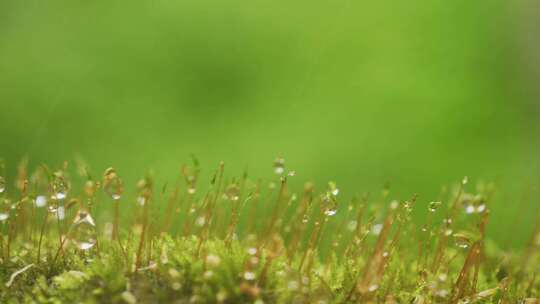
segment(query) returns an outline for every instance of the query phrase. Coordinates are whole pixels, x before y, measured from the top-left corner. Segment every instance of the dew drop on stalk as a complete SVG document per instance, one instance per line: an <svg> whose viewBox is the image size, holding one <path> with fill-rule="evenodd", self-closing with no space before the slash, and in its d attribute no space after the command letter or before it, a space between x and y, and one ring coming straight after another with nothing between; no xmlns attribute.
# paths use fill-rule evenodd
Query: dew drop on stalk
<svg viewBox="0 0 540 304"><path fill-rule="evenodd" d="M52 188L53 192L52 199L57 200L63 200L67 197L68 189L69 191L69 186L67 182L66 182L64 178L64 173L61 171L59 171L54 173L53 177Z"/></svg>
<svg viewBox="0 0 540 304"><path fill-rule="evenodd" d="M199 216L196 220L196 225L200 227L204 226L206 221L205 217L203 216Z"/></svg>
<svg viewBox="0 0 540 304"><path fill-rule="evenodd" d="M430 202L428 208L429 211L431 212L435 212L437 209L442 203L440 202Z"/></svg>
<svg viewBox="0 0 540 304"><path fill-rule="evenodd" d="M77 247L82 250L88 250L92 248L96 243L96 236L95 223L91 215L86 211L80 210L77 214L74 220L72 228L72 240Z"/></svg>
<svg viewBox="0 0 540 304"><path fill-rule="evenodd" d="M137 197L137 204L141 206L144 206L146 202L146 198L144 196L141 196Z"/></svg>
<svg viewBox="0 0 540 304"><path fill-rule="evenodd" d="M57 209L55 214L58 219L60 220L64 220L65 216L65 207L63 206L59 206Z"/></svg>
<svg viewBox="0 0 540 304"><path fill-rule="evenodd" d="M285 159L283 158L277 158L274 162L274 173L280 175L284 173L285 169L284 165L285 163Z"/></svg>
<svg viewBox="0 0 540 304"><path fill-rule="evenodd" d="M324 211L324 212L326 216L333 216L337 213L337 209L333 208L331 208Z"/></svg>
<svg viewBox="0 0 540 304"><path fill-rule="evenodd" d="M58 207L56 204L52 204L48 206L48 209L49 213L53 213L56 214Z"/></svg>
<svg viewBox="0 0 540 304"><path fill-rule="evenodd" d="M406 211L410 213L411 211L412 213L412 206L411 202L407 201L405 201L404 204L404 206L403 206Z"/></svg>
<svg viewBox="0 0 540 304"><path fill-rule="evenodd" d="M225 195L226 199L227 199L231 201L237 201L239 200L240 190L237 184L231 184L226 188Z"/></svg>
<svg viewBox="0 0 540 304"><path fill-rule="evenodd" d="M0 193L4 193L6 188L6 185L5 180L3 176L0 176Z"/></svg>
<svg viewBox="0 0 540 304"><path fill-rule="evenodd" d="M454 241L457 247L462 248L464 249L469 247L471 242L470 238L466 235L461 233L456 233L453 235Z"/></svg>
<svg viewBox="0 0 540 304"><path fill-rule="evenodd" d="M485 211L486 207L487 206L483 203L482 203L476 207L476 211L479 213L481 213Z"/></svg>
<svg viewBox="0 0 540 304"><path fill-rule="evenodd" d="M303 224L307 224L309 220L309 216L306 214L304 214L302 218L302 222Z"/></svg>
<svg viewBox="0 0 540 304"><path fill-rule="evenodd" d="M373 225L371 229L371 233L375 235L379 235L381 233L383 226L383 225L379 223L380 224L377 224Z"/></svg>
<svg viewBox="0 0 540 304"><path fill-rule="evenodd" d="M46 206L47 202L47 200L46 196L42 195L38 195L35 199L35 206L39 208Z"/></svg>
<svg viewBox="0 0 540 304"><path fill-rule="evenodd" d="M120 200L122 195L123 189L123 185L122 181L114 168L109 168L105 170L103 181L103 189L112 199L116 201Z"/></svg>
<svg viewBox="0 0 540 304"><path fill-rule="evenodd" d="M256 276L254 272L250 271L245 271L243 275L244 279L250 281L255 280Z"/></svg>
<svg viewBox="0 0 540 304"><path fill-rule="evenodd" d="M374 292L379 289L379 285L375 284L373 284L369 286L368 291L370 292Z"/></svg>
<svg viewBox="0 0 540 304"><path fill-rule="evenodd" d="M9 217L9 214L7 213L0 213L0 222L6 221Z"/></svg>
<svg viewBox="0 0 540 304"><path fill-rule="evenodd" d="M339 194L339 189L337 187L336 183L332 181L328 183L329 190L331 195L336 196Z"/></svg>

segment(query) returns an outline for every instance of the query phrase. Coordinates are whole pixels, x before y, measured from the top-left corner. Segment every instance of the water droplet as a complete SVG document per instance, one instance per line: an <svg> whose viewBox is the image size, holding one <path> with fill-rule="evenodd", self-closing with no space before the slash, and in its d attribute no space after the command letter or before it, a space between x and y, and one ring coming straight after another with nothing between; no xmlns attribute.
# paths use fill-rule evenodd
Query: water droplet
<svg viewBox="0 0 540 304"><path fill-rule="evenodd" d="M486 207L486 205L482 203L483 204L481 204L476 207L476 211L479 213L481 213L485 211Z"/></svg>
<svg viewBox="0 0 540 304"><path fill-rule="evenodd" d="M431 212L435 212L437 209L442 203L440 202L430 202L428 208L429 211Z"/></svg>
<svg viewBox="0 0 540 304"><path fill-rule="evenodd" d="M123 189L123 185L122 181L114 168L109 168L105 170L103 178L103 189L112 199L116 201L120 200L122 195Z"/></svg>
<svg viewBox="0 0 540 304"><path fill-rule="evenodd" d="M453 235L454 241L457 247L462 248L464 249L469 247L471 242L470 238L468 235L461 233L456 233L454 234Z"/></svg>
<svg viewBox="0 0 540 304"><path fill-rule="evenodd" d="M237 184L230 184L227 188L225 192L225 198L231 201L237 201L239 200L240 190Z"/></svg>
<svg viewBox="0 0 540 304"><path fill-rule="evenodd" d="M66 198L67 194L68 193L64 192L60 191L62 192L58 192L52 195L51 198L57 200L64 200Z"/></svg>
<svg viewBox="0 0 540 304"><path fill-rule="evenodd" d="M205 217L203 216L199 216L196 220L196 225L200 227L204 226L204 225L206 221Z"/></svg>
<svg viewBox="0 0 540 304"><path fill-rule="evenodd" d="M251 247L247 249L247 253L250 255L255 255L257 252L257 248L253 247Z"/></svg>
<svg viewBox="0 0 540 304"><path fill-rule="evenodd" d="M57 200L63 200L67 197L68 189L69 191L69 186L67 182L65 181L64 177L64 173L61 171L56 171L53 176L54 178L52 182L52 188L53 192L52 199Z"/></svg>
<svg viewBox="0 0 540 304"><path fill-rule="evenodd" d="M462 180L462 185L466 185L468 182L468 178L469 177L465 176L464 177Z"/></svg>
<svg viewBox="0 0 540 304"><path fill-rule="evenodd" d="M368 290L369 292L373 292L379 289L379 285L375 284L373 284L369 286Z"/></svg>
<svg viewBox="0 0 540 304"><path fill-rule="evenodd" d="M188 191L187 189L188 194L195 194L196 192L196 188L190 186L189 188L188 186Z"/></svg>
<svg viewBox="0 0 540 304"><path fill-rule="evenodd" d="M0 213L0 222L6 221L9 217L9 214L7 213Z"/></svg>
<svg viewBox="0 0 540 304"><path fill-rule="evenodd" d="M4 177L0 176L0 193L4 193L6 188L5 181Z"/></svg>
<svg viewBox="0 0 540 304"><path fill-rule="evenodd" d="M390 204L390 209L394 210L398 208L399 204L399 202L395 200L393 200Z"/></svg>
<svg viewBox="0 0 540 304"><path fill-rule="evenodd" d="M96 236L95 223L93 219L89 213L81 209L77 214L74 220L73 224L72 241L79 249L84 250L88 250L92 248L96 243Z"/></svg>
<svg viewBox="0 0 540 304"><path fill-rule="evenodd" d="M57 211L57 207L58 209L57 205L49 205L48 207L48 211L51 213L56 213Z"/></svg>
<svg viewBox="0 0 540 304"><path fill-rule="evenodd" d="M337 213L337 209L333 208L325 210L324 214L327 216L333 216Z"/></svg>
<svg viewBox="0 0 540 304"><path fill-rule="evenodd" d="M64 220L65 216L65 207L63 206L59 206L56 211L56 215L59 220Z"/></svg>
<svg viewBox="0 0 540 304"><path fill-rule="evenodd" d="M144 206L146 202L146 198L144 196L141 196L137 197L137 202L140 206Z"/></svg>
<svg viewBox="0 0 540 304"><path fill-rule="evenodd" d="M377 224L373 225L371 229L371 233L375 235L379 235L381 233L383 226L383 225L379 223L380 224Z"/></svg>
<svg viewBox="0 0 540 304"><path fill-rule="evenodd" d="M294 171L289 171L288 174L289 177L294 177L296 174L296 172Z"/></svg>
<svg viewBox="0 0 540 304"><path fill-rule="evenodd" d="M42 195L40 195L36 197L35 202L36 207L40 208L46 206L47 202L47 200L46 196Z"/></svg>
<svg viewBox="0 0 540 304"><path fill-rule="evenodd" d="M331 194L331 195L336 196L339 194L339 189L337 187L336 183L332 181L331 180L328 184L329 190Z"/></svg>
<svg viewBox="0 0 540 304"><path fill-rule="evenodd" d="M304 214L302 219L302 223L305 224L307 224L309 220L309 216L306 214Z"/></svg>
<svg viewBox="0 0 540 304"><path fill-rule="evenodd" d="M252 281L250 280L255 280L256 276L256 274L254 272L250 271L246 271L243 276L245 280Z"/></svg>
<svg viewBox="0 0 540 304"><path fill-rule="evenodd" d="M285 169L284 165L285 163L285 159L283 158L277 158L274 162L274 173L280 175L284 173Z"/></svg>

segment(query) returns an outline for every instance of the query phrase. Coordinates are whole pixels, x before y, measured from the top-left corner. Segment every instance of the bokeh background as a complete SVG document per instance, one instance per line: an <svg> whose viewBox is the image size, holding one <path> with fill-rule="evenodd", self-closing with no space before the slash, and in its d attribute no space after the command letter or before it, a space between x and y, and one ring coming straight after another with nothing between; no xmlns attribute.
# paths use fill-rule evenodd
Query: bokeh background
<svg viewBox="0 0 540 304"><path fill-rule="evenodd" d="M125 179L133 181L149 169L164 179L173 178L192 152L199 158L204 172L211 174L219 161L225 160L229 175L240 174L246 167L253 177L272 178L272 161L278 156L285 157L287 168L296 170L295 182L310 180L322 188L329 179L336 181L345 197L357 192L378 191L390 180L393 197L405 199L418 192L422 205L436 198L442 185L458 182L467 174L473 184L482 179L495 182L499 190L490 226L513 245L524 240L538 213L539 201L533 186L538 184L540 110L538 102L540 19L533 1L426 1L366 2L356 1L224 1L158 0L141 2L119 1L0 1L0 155L5 158L12 175L19 160L27 155L33 165L43 162L59 166L63 161L83 157L98 174L108 166L115 166Z"/></svg>

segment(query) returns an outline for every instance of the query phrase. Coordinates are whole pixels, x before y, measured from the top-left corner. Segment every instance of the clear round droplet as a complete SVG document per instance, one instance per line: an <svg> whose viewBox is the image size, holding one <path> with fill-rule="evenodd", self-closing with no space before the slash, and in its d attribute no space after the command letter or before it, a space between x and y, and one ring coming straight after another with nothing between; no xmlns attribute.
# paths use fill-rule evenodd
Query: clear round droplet
<svg viewBox="0 0 540 304"><path fill-rule="evenodd" d="M42 195L40 195L36 197L35 202L35 206L39 208L44 207L45 207L47 203L47 199L46 196Z"/></svg>
<svg viewBox="0 0 540 304"><path fill-rule="evenodd" d="M72 230L72 241L79 249L84 250L88 250L92 248L96 243L96 236L95 223L92 217L88 212L82 210L79 211L74 220Z"/></svg>
<svg viewBox="0 0 540 304"><path fill-rule="evenodd" d="M333 216L337 213L337 209L334 208L330 209L325 210L325 212L324 212L326 216Z"/></svg>

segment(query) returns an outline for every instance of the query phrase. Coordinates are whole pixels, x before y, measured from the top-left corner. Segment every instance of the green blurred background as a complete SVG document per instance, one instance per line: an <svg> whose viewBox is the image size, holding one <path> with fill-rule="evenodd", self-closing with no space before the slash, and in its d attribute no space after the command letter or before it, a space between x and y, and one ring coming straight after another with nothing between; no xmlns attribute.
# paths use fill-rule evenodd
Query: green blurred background
<svg viewBox="0 0 540 304"><path fill-rule="evenodd" d="M322 188L328 180L335 180L346 197L356 192L378 191L390 180L395 198L406 198L419 192L422 205L437 197L442 185L455 183L468 174L473 184L480 179L496 182L500 190L491 226L499 231L510 231L524 240L538 212L538 195L525 194L539 179L538 139L539 111L535 91L537 63L534 59L537 44L530 3L515 1L424 1L371 2L351 1L185 1L159 0L142 2L110 1L0 1L0 152L12 173L18 161L27 154L33 164L44 162L55 165L81 155L97 173L112 165L130 182L151 168L164 179L173 178L192 152L198 157L206 173L211 173L221 159L226 162L229 175L239 174L247 167L252 176L272 178L272 160L283 155L289 168L297 171L296 182L312 180Z"/></svg>

